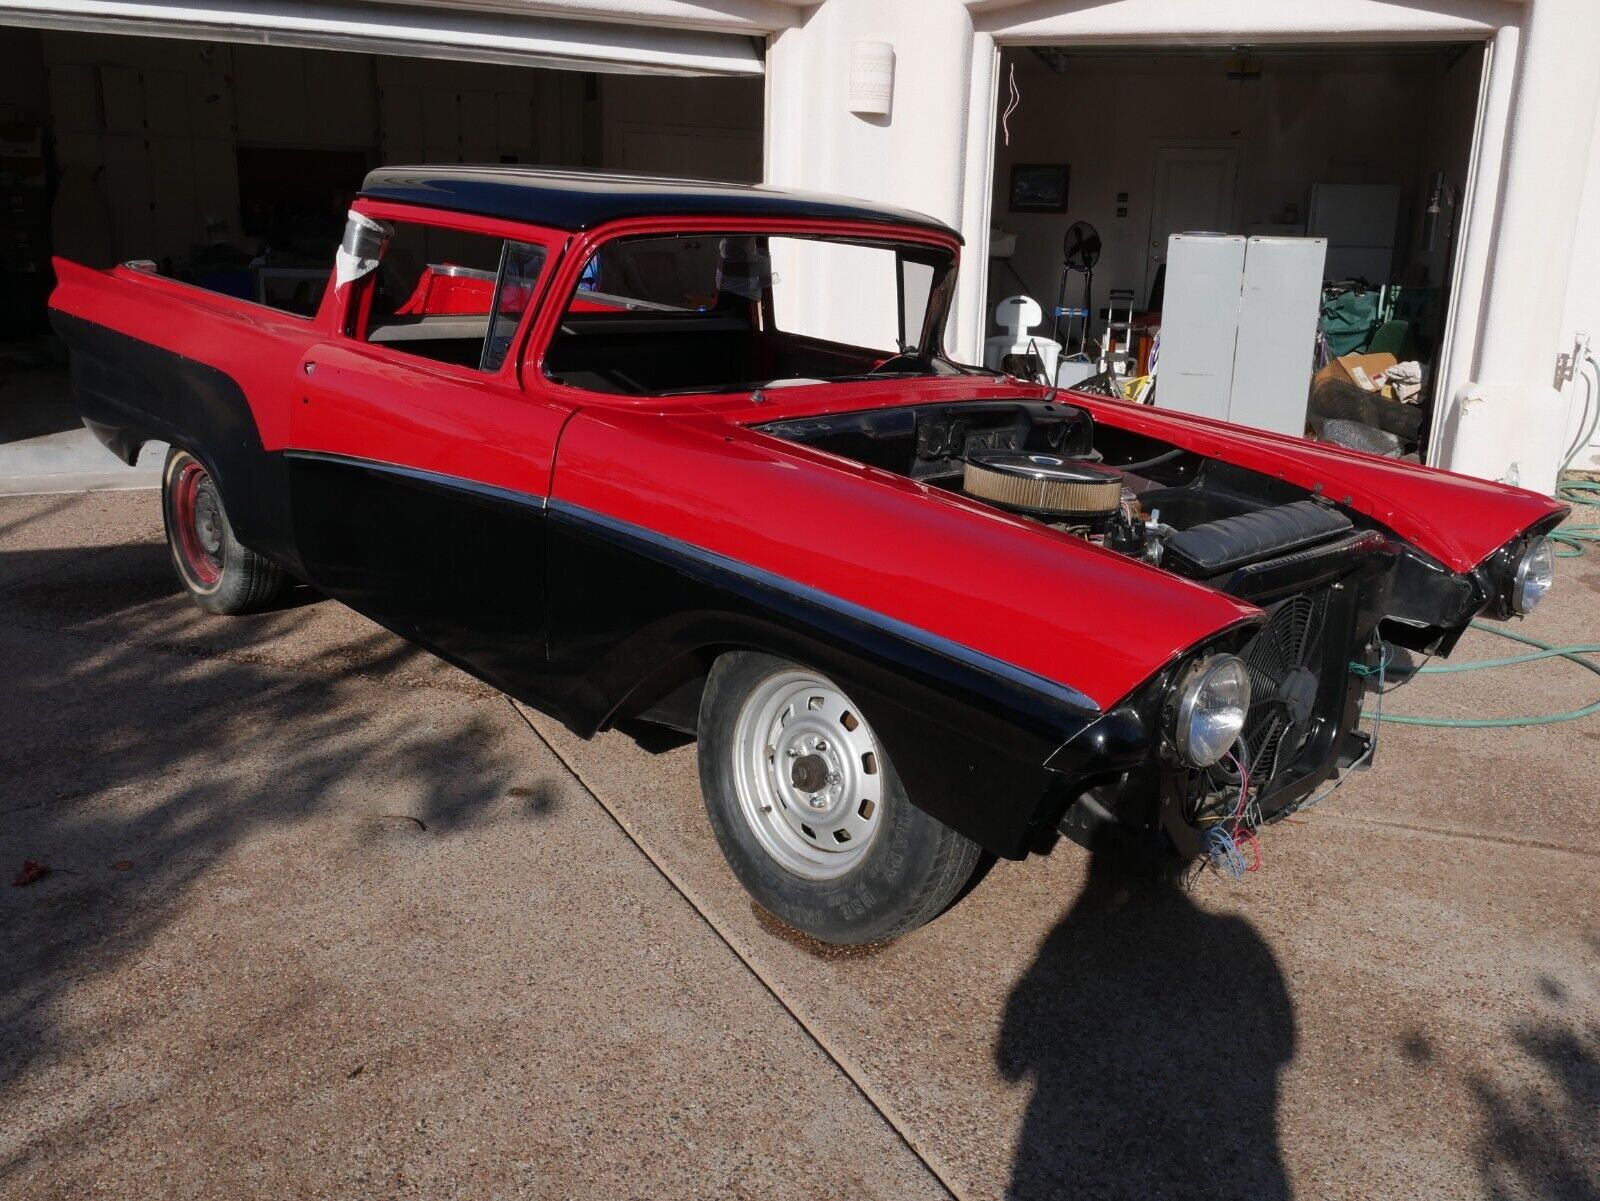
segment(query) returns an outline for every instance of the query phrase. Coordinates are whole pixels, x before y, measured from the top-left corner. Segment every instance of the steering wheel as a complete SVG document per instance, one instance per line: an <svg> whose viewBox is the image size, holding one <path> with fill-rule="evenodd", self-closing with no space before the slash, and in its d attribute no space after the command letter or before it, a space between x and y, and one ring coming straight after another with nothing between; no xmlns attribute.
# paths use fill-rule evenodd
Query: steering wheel
<svg viewBox="0 0 1600 1201"><path fill-rule="evenodd" d="M907 366L920 369L922 365L921 356L913 353L903 352L892 356L865 373L869 376L876 375L889 369L892 364L903 363Z"/></svg>

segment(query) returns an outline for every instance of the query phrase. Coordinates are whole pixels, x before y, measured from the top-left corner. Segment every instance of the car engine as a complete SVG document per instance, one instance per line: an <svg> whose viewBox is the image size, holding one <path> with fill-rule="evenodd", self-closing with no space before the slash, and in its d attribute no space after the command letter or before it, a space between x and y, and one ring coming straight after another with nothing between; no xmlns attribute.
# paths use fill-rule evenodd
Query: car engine
<svg viewBox="0 0 1600 1201"><path fill-rule="evenodd" d="M1347 515L1321 499L1279 481L1121 430L1096 426L1086 411L1064 403L1008 401L890 409L777 422L765 427L766 432L823 449L951 491L1232 593L1258 600L1316 582L1318 564L1343 562L1374 534L1358 530Z"/></svg>

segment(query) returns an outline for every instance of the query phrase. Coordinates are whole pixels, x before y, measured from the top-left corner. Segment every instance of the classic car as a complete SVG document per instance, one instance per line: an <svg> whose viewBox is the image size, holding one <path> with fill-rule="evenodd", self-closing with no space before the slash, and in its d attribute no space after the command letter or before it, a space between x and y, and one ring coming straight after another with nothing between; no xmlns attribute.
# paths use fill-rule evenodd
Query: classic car
<svg viewBox="0 0 1600 1201"><path fill-rule="evenodd" d="M219 614L270 606L288 579L303 581L587 737L624 722L657 722L695 735L708 824L734 873L763 907L811 936L845 944L893 938L940 914L983 863L1048 851L1061 840L1146 847L1173 862L1227 854L1371 756L1360 708L1393 647L1447 654L1475 615L1525 615L1551 585L1549 531L1565 511L1543 495L1378 457L1010 377L952 361L942 347L962 240L937 219L847 199L760 187L498 167L378 168L364 179L315 315L304 316L209 292L132 262L104 272L59 261L52 320L70 349L75 400L91 430L128 462L148 440L170 442L161 495L173 566L195 602Z"/></svg>

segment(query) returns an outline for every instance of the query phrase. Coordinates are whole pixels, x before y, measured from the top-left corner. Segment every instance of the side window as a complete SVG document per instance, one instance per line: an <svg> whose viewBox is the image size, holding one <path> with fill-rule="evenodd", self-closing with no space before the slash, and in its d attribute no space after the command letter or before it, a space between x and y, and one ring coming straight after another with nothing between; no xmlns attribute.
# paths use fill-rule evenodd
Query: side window
<svg viewBox="0 0 1600 1201"><path fill-rule="evenodd" d="M662 237L619 240L608 243L588 260L580 276L574 311L641 311L686 312L704 311L715 303L719 291L720 241L714 237Z"/></svg>
<svg viewBox="0 0 1600 1201"><path fill-rule="evenodd" d="M546 248L537 244L509 241L504 243L493 311L494 318L482 360L483 370L496 371L503 363L522 317L534 299L536 286L546 259Z"/></svg>
<svg viewBox="0 0 1600 1201"><path fill-rule="evenodd" d="M899 341L902 351L913 350L920 344L935 282L935 269L931 264L907 258L903 254L899 256L900 326Z"/></svg>
<svg viewBox="0 0 1600 1201"><path fill-rule="evenodd" d="M503 364L518 325L532 299L547 256L544 246L420 224L366 222L361 228L359 257L353 257L352 274L367 277L366 291L352 307L348 333L355 338L418 357L493 372Z"/></svg>

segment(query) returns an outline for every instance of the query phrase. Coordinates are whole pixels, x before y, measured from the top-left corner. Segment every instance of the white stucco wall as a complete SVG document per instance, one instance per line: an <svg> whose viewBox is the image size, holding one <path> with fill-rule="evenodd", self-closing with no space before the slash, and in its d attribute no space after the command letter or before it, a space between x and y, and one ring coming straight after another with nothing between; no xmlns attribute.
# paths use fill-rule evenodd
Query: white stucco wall
<svg viewBox="0 0 1600 1201"><path fill-rule="evenodd" d="M971 236L965 202L969 113L968 82L973 41L970 19L961 0L829 0L806 12L799 26L777 34L770 49L765 177L769 182L863 197L928 213ZM886 116L860 116L848 110L850 47L855 41L888 41L897 48L891 113ZM813 289L813 304L837 307L852 303L848 282ZM960 315L951 346L966 355L978 332L969 313ZM984 256L985 225L978 223L976 254Z"/></svg>
<svg viewBox="0 0 1600 1201"><path fill-rule="evenodd" d="M1578 334L1586 334L1592 341L1592 352L1600 358L1600 121L1596 121L1590 143L1583 197L1571 262L1571 273L1567 291L1565 325ZM1585 416L1592 418L1593 409L1584 409L1590 387L1595 390L1589 405L1600 405L1600 381L1592 377L1586 381L1580 378L1568 389L1567 445L1572 445L1586 427ZM1596 432L1586 448L1580 450L1572 465L1573 470L1600 471L1600 432Z"/></svg>

